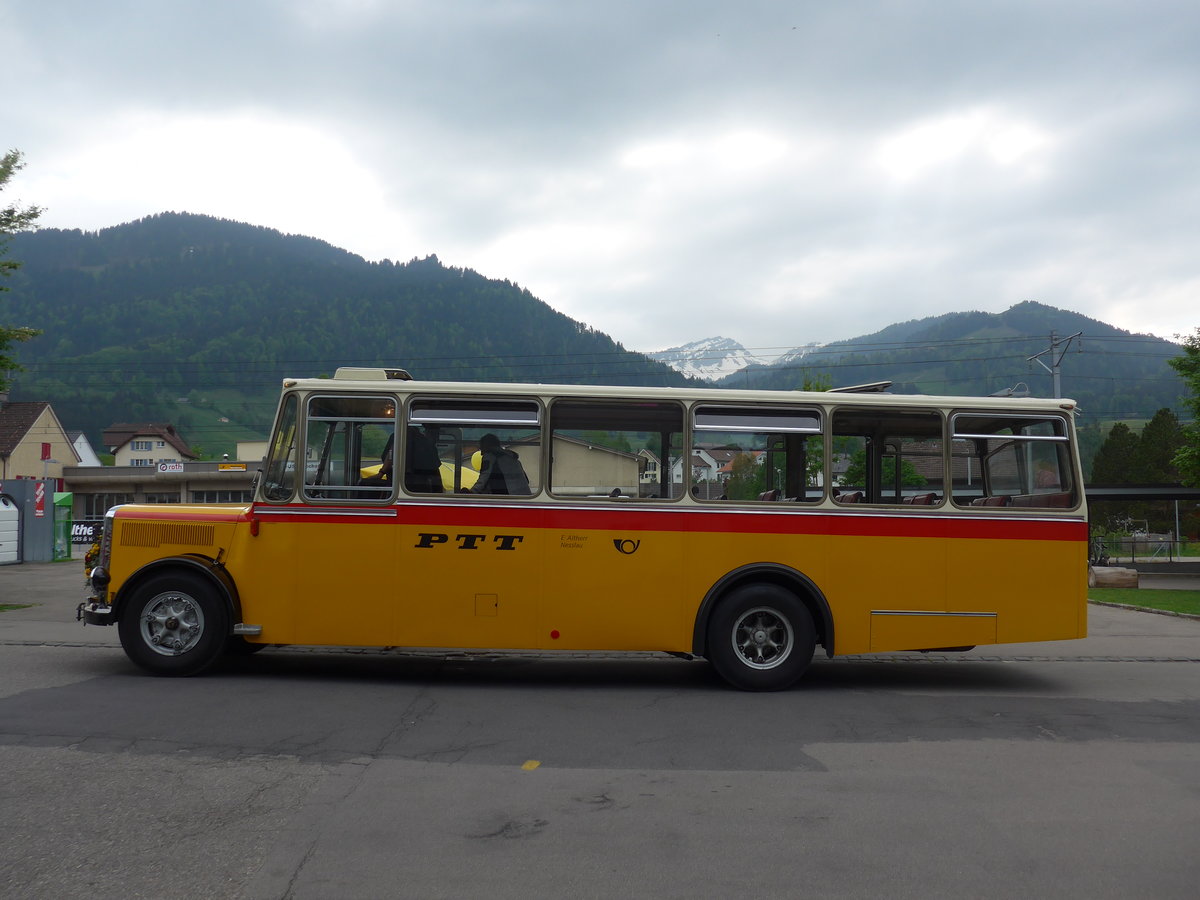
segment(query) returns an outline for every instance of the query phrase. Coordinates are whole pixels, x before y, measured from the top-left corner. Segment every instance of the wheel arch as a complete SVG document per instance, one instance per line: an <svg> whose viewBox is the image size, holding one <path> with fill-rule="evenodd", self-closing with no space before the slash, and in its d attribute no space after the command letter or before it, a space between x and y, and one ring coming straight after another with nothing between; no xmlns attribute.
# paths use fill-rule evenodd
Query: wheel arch
<svg viewBox="0 0 1200 900"><path fill-rule="evenodd" d="M215 560L198 554L187 554L157 560L142 567L132 574L122 585L115 598L113 616L115 621L120 619L130 598L148 578L175 570L198 574L212 584L224 603L229 616L230 627L242 622L240 598L235 583L225 567Z"/></svg>
<svg viewBox="0 0 1200 900"><path fill-rule="evenodd" d="M750 583L765 583L777 585L793 593L809 609L817 634L817 641L824 648L827 658L834 655L835 638L833 617L825 595L810 578L801 572L788 566L776 563L753 563L732 570L711 586L705 595L697 612L693 634L693 655L707 657L707 637L709 620L722 599L736 589Z"/></svg>

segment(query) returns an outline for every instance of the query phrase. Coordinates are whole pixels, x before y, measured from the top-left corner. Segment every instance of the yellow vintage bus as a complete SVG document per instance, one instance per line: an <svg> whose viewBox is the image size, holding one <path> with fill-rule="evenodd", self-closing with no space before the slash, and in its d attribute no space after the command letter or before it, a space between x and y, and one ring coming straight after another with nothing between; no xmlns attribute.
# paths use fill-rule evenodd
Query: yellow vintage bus
<svg viewBox="0 0 1200 900"><path fill-rule="evenodd" d="M115 624L131 661L156 675L196 675L225 654L278 645L660 652L707 659L728 683L746 690L780 690L798 681L819 645L827 656L1081 638L1086 635L1086 512L1070 400L909 396L870 391L813 392L422 382L399 369L339 369L333 379L285 379L267 456L250 505L121 505L107 512L91 598L79 607L86 623Z"/></svg>

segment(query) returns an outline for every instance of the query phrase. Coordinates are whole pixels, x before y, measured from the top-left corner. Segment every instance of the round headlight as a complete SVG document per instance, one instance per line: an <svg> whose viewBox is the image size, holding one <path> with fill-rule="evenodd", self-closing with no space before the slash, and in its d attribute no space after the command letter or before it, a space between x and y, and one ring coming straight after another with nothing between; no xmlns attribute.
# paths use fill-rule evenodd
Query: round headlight
<svg viewBox="0 0 1200 900"><path fill-rule="evenodd" d="M90 582L93 589L101 592L105 590L110 582L111 576L103 566L97 566L92 569L90 577Z"/></svg>

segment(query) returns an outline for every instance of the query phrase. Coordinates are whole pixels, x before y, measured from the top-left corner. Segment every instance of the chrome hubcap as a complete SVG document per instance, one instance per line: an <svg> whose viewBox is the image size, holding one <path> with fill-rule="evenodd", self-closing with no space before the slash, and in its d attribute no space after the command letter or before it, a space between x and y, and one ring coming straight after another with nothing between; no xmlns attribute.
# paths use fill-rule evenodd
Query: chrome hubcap
<svg viewBox="0 0 1200 900"><path fill-rule="evenodd" d="M152 597L143 608L140 619L140 629L143 640L154 652L167 656L178 656L193 648L204 634L204 614L198 603L189 595L178 592L165 592Z"/></svg>
<svg viewBox="0 0 1200 900"><path fill-rule="evenodd" d="M770 669L783 663L790 654L793 643L793 634L790 622L776 610L766 607L759 607L747 611L736 623L731 635L733 648L745 665L757 669Z"/></svg>

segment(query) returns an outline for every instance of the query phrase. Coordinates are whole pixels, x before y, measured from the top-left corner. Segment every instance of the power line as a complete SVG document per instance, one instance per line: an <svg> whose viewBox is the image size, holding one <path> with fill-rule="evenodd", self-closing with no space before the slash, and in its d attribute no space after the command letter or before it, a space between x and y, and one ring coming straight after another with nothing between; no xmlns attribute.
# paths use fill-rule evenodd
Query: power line
<svg viewBox="0 0 1200 900"><path fill-rule="evenodd" d="M641 357L652 358L667 351L649 351L613 350L587 353L503 353L469 356L405 356L404 361L410 364L440 364L470 367L498 359L509 361L534 360L540 365L563 359L575 363L621 360L634 364L642 364ZM867 343L834 343L809 350L798 360L837 355L890 352L918 348L934 349L1003 344L1029 343L1045 338L1031 335L1001 337ZM263 360L183 360L152 357L138 360L146 366L172 366L178 368L220 366L263 370L289 366L321 368L335 363L327 358ZM39 362L31 361L26 365L76 370L91 368L108 370L119 368L120 364L97 362L90 363L56 362L44 360ZM1107 337L1088 337L1089 343L1161 343L1161 339L1149 337ZM743 349L756 356L773 352L778 358L803 348L761 347ZM378 361L378 357L339 358L335 362L341 365L354 365ZM1172 358L1178 353L1166 354L1121 352L1120 356L1140 355L1149 358ZM725 355L715 352L697 357L690 354L679 358L720 359Z"/></svg>

